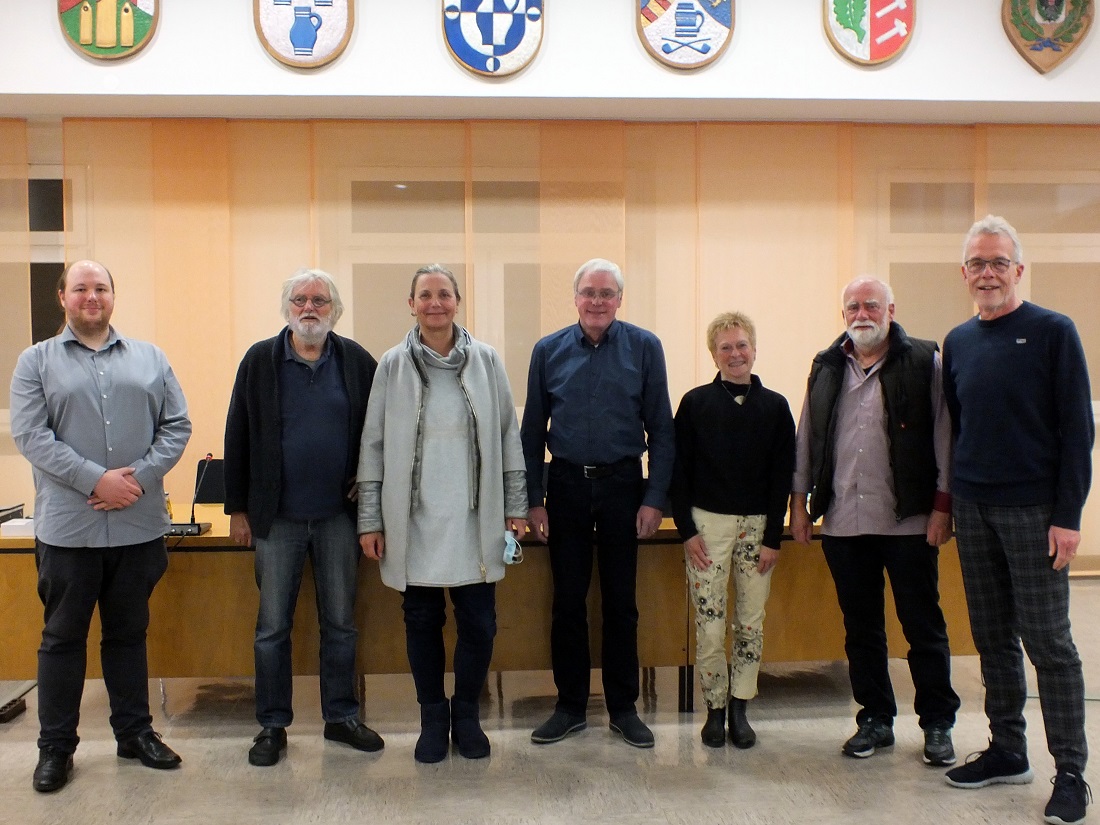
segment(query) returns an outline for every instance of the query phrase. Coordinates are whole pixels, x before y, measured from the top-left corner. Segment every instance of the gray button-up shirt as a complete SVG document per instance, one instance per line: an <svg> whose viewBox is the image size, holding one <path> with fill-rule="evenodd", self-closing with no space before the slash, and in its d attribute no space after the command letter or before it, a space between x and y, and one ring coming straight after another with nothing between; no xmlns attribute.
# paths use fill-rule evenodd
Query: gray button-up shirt
<svg viewBox="0 0 1100 825"><path fill-rule="evenodd" d="M879 373L881 360L866 373L849 351L843 385L837 403L834 453L833 498L822 522L822 533L835 536L874 535L918 535L927 531L927 516L917 515L898 522L895 516L896 502L890 461L886 414ZM936 489L948 493L951 440L951 424L942 389L942 365L938 351L934 357L931 399L934 411L933 440L939 474ZM796 442L796 466L793 485L794 492L807 493L811 489L809 399L808 393L800 416Z"/></svg>
<svg viewBox="0 0 1100 825"><path fill-rule="evenodd" d="M120 337L112 327L106 344L96 352L83 345L67 325L61 334L26 349L19 358L11 383L11 431L17 447L32 465L36 492L34 517L36 538L45 543L66 547L112 547L143 543L165 534L169 521L164 505L163 478L181 457L192 429L183 392L163 352L151 343ZM130 466L144 493L133 505L120 510L96 512L87 500L105 471Z"/></svg>

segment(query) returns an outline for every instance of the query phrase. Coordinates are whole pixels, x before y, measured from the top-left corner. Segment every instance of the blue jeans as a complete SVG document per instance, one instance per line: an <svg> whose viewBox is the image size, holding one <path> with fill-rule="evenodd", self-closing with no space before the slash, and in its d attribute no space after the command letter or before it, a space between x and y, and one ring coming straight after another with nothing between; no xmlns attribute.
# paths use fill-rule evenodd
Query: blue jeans
<svg viewBox="0 0 1100 825"><path fill-rule="evenodd" d="M86 671L88 631L93 612L98 603L102 630L100 655L103 675L111 709L110 724L117 740L121 741L151 730L152 719L149 711L146 636L149 619L148 598L167 568L168 558L163 537L141 544L104 548L64 548L37 542L35 559L38 570L38 592L44 606L45 624L38 656L38 688L41 731L37 746L54 748L66 753L74 752L78 743L77 727Z"/></svg>
<svg viewBox="0 0 1100 825"><path fill-rule="evenodd" d="M254 647L257 721L264 727L288 727L293 719L291 629L305 562L308 555L313 570L320 632L320 679L322 714L325 722L340 722L359 717L355 666L357 634L354 610L360 552L354 523L344 512L326 519L299 522L276 518L266 539L256 539L255 570L260 599Z"/></svg>

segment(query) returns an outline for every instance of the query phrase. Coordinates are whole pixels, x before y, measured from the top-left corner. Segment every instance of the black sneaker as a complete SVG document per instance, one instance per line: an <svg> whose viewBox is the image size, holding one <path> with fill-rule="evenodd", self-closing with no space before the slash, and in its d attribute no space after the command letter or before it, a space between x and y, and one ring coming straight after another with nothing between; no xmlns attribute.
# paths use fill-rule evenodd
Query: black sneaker
<svg viewBox="0 0 1100 825"><path fill-rule="evenodd" d="M842 753L847 756L855 758L866 758L872 756L878 748L894 746L895 740L891 724L881 721L869 720L860 723L856 734L846 741L842 747Z"/></svg>
<svg viewBox="0 0 1100 825"><path fill-rule="evenodd" d="M1045 809L1043 821L1057 825L1077 825L1085 820L1087 806L1092 799L1091 790L1089 786L1080 775L1066 770L1059 770L1057 774L1051 781L1054 787L1050 800Z"/></svg>
<svg viewBox="0 0 1100 825"><path fill-rule="evenodd" d="M574 715L561 710L555 710L552 716L532 733L531 741L536 744L547 744L557 742L571 734L587 728L586 718L582 715Z"/></svg>
<svg viewBox="0 0 1100 825"><path fill-rule="evenodd" d="M950 727L931 727L924 730L924 745L923 760L925 764L936 767L945 767L955 764L956 760Z"/></svg>
<svg viewBox="0 0 1100 825"><path fill-rule="evenodd" d="M1033 776L1026 754L1015 753L999 747L991 742L987 750L969 756L964 764L945 773L945 780L948 784L958 788L975 789L994 784L1010 784L1019 785L1031 783Z"/></svg>

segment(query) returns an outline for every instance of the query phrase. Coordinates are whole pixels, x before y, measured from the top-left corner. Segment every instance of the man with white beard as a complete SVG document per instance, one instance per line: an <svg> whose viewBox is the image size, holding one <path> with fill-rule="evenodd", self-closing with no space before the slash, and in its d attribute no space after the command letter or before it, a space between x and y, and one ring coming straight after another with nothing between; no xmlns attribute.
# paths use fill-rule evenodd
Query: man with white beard
<svg viewBox="0 0 1100 825"><path fill-rule="evenodd" d="M935 342L912 338L893 320L895 308L890 286L874 278L860 278L847 285L841 299L846 332L814 358L797 433L797 451L791 501L791 530L796 541L810 542L813 521L823 516L822 546L834 581L846 631L845 644L853 695L859 707L856 733L841 747L844 755L863 759L894 743L893 722L898 710L889 676L884 597L884 569L888 574L899 620L910 647L907 658L915 689L915 710L924 733L923 762L936 767L955 763L951 732L960 702L950 683L950 648L938 592L938 549L951 535L949 480L951 429L941 384L941 359Z"/></svg>
<svg viewBox="0 0 1100 825"><path fill-rule="evenodd" d="M361 723L355 672L357 633L354 610L360 552L356 530L356 473L366 407L377 363L360 344L331 332L344 310L333 278L321 270L302 269L283 284L281 313L288 324L277 336L253 344L241 362L232 393L225 431L225 511L230 517L230 539L244 546L256 545L255 568L260 600L254 647L256 714L262 728L249 751L249 763L260 766L276 765L287 745L286 727L293 721L291 638L293 617L306 556L310 557L316 588L320 636L320 682L324 737L363 751L378 751L385 745L378 734Z"/></svg>

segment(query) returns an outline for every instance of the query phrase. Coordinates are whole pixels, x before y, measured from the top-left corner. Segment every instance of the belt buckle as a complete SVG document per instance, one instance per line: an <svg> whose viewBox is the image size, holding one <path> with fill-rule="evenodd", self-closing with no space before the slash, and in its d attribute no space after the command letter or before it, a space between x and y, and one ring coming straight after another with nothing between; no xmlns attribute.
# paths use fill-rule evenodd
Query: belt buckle
<svg viewBox="0 0 1100 825"><path fill-rule="evenodd" d="M598 473L600 467L596 465L582 465L583 469L583 477L587 480L593 480L599 477L597 474L590 475L590 472L594 473Z"/></svg>

